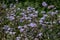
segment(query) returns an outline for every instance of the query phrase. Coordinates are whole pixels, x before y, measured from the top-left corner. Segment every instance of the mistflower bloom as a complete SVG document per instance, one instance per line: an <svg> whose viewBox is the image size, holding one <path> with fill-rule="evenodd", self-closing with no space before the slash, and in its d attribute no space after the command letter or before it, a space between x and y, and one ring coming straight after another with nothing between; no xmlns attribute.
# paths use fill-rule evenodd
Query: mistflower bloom
<svg viewBox="0 0 60 40"><path fill-rule="evenodd" d="M43 20L39 20L39 22L43 23Z"/></svg>
<svg viewBox="0 0 60 40"><path fill-rule="evenodd" d="M27 19L28 21L28 17L24 17L26 21Z"/></svg>
<svg viewBox="0 0 60 40"><path fill-rule="evenodd" d="M28 14L29 17L33 17L35 15L32 14Z"/></svg>
<svg viewBox="0 0 60 40"><path fill-rule="evenodd" d="M38 11L35 11L35 14L38 14Z"/></svg>
<svg viewBox="0 0 60 40"><path fill-rule="evenodd" d="M27 20L31 19L30 20L33 18L29 17L25 17L26 21Z"/></svg>
<svg viewBox="0 0 60 40"><path fill-rule="evenodd" d="M60 24L60 20L58 20L57 23Z"/></svg>
<svg viewBox="0 0 60 40"><path fill-rule="evenodd" d="M29 40L26 36L25 40Z"/></svg>
<svg viewBox="0 0 60 40"><path fill-rule="evenodd" d="M9 15L13 16L17 16L13 13Z"/></svg>
<svg viewBox="0 0 60 40"><path fill-rule="evenodd" d="M28 26L33 27L37 27L37 24L35 23L31 23L29 24L28 25Z"/></svg>
<svg viewBox="0 0 60 40"><path fill-rule="evenodd" d="M30 20L33 18L29 17L27 18Z"/></svg>
<svg viewBox="0 0 60 40"><path fill-rule="evenodd" d="M2 8L6 8L6 5L4 4L2 4Z"/></svg>
<svg viewBox="0 0 60 40"><path fill-rule="evenodd" d="M27 25L22 26L25 28L27 28Z"/></svg>
<svg viewBox="0 0 60 40"><path fill-rule="evenodd" d="M10 35L12 35L12 32L9 32Z"/></svg>
<svg viewBox="0 0 60 40"><path fill-rule="evenodd" d="M45 22L43 20L39 20L39 23L42 24Z"/></svg>
<svg viewBox="0 0 60 40"><path fill-rule="evenodd" d="M31 11L32 7L27 7L27 10Z"/></svg>
<svg viewBox="0 0 60 40"><path fill-rule="evenodd" d="M58 13L58 10L54 11L57 13Z"/></svg>
<svg viewBox="0 0 60 40"><path fill-rule="evenodd" d="M49 15L45 14L44 13L43 17L47 17Z"/></svg>
<svg viewBox="0 0 60 40"><path fill-rule="evenodd" d="M11 30L11 28L6 29L9 30Z"/></svg>
<svg viewBox="0 0 60 40"><path fill-rule="evenodd" d="M50 5L49 7L48 5L48 9L54 8L54 5Z"/></svg>
<svg viewBox="0 0 60 40"><path fill-rule="evenodd" d="M48 4L46 2L42 2L42 6L46 7Z"/></svg>
<svg viewBox="0 0 60 40"><path fill-rule="evenodd" d="M24 22L24 20L22 19L20 19L20 22Z"/></svg>
<svg viewBox="0 0 60 40"><path fill-rule="evenodd" d="M10 20L14 20L15 19L14 16L10 16L9 18Z"/></svg>
<svg viewBox="0 0 60 40"><path fill-rule="evenodd" d="M8 25L4 25L3 29L7 30L9 27Z"/></svg>
<svg viewBox="0 0 60 40"><path fill-rule="evenodd" d="M60 24L60 21L59 22Z"/></svg>
<svg viewBox="0 0 60 40"><path fill-rule="evenodd" d="M23 16L21 19L20 17L20 22L24 22L24 18L25 19Z"/></svg>
<svg viewBox="0 0 60 40"><path fill-rule="evenodd" d="M17 33L16 32L12 32L13 35Z"/></svg>
<svg viewBox="0 0 60 40"><path fill-rule="evenodd" d="M33 14L29 14L29 18L30 17L34 18L38 16L39 15Z"/></svg>
<svg viewBox="0 0 60 40"><path fill-rule="evenodd" d="M51 22L46 22L44 23L49 24Z"/></svg>
<svg viewBox="0 0 60 40"><path fill-rule="evenodd" d="M10 4L10 8L13 7L13 4Z"/></svg>
<svg viewBox="0 0 60 40"><path fill-rule="evenodd" d="M20 40L21 37L16 37L16 40Z"/></svg>
<svg viewBox="0 0 60 40"><path fill-rule="evenodd" d="M17 32L11 32L10 30L9 34L12 35L13 35Z"/></svg>
<svg viewBox="0 0 60 40"><path fill-rule="evenodd" d="M58 13L54 12L51 12L51 14L52 16Z"/></svg>
<svg viewBox="0 0 60 40"><path fill-rule="evenodd" d="M42 35L42 33L40 33L37 35L41 37Z"/></svg>
<svg viewBox="0 0 60 40"><path fill-rule="evenodd" d="M22 27L23 26L18 26L18 29L21 29Z"/></svg>
<svg viewBox="0 0 60 40"><path fill-rule="evenodd" d="M24 32L24 29L22 28L21 27L20 32Z"/></svg>
<svg viewBox="0 0 60 40"><path fill-rule="evenodd" d="M12 10L14 11L15 14L17 10L16 9Z"/></svg>
<svg viewBox="0 0 60 40"><path fill-rule="evenodd" d="M52 16L58 13L50 11L47 13L50 14Z"/></svg>
<svg viewBox="0 0 60 40"><path fill-rule="evenodd" d="M37 38L33 39L36 40L40 40Z"/></svg>
<svg viewBox="0 0 60 40"><path fill-rule="evenodd" d="M39 20L45 20L46 18L44 16Z"/></svg>

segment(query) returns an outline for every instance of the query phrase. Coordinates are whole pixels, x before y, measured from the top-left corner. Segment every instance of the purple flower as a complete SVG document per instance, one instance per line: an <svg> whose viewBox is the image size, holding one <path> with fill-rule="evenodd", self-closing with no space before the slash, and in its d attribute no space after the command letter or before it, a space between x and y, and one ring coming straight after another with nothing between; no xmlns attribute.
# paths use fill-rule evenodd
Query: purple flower
<svg viewBox="0 0 60 40"><path fill-rule="evenodd" d="M49 15L45 14L44 13L43 17L47 17Z"/></svg>
<svg viewBox="0 0 60 40"><path fill-rule="evenodd" d="M4 25L3 29L6 30L10 27L8 25Z"/></svg>
<svg viewBox="0 0 60 40"><path fill-rule="evenodd" d="M21 37L16 37L16 40L20 40Z"/></svg>
<svg viewBox="0 0 60 40"><path fill-rule="evenodd" d="M40 23L43 23L43 20L39 20Z"/></svg>
<svg viewBox="0 0 60 40"><path fill-rule="evenodd" d="M20 32L23 32L25 30L22 28L21 27Z"/></svg>
<svg viewBox="0 0 60 40"><path fill-rule="evenodd" d="M39 23L42 24L45 22L43 20L39 20Z"/></svg>
<svg viewBox="0 0 60 40"><path fill-rule="evenodd" d="M49 7L48 5L48 9L54 8L54 5L50 5Z"/></svg>
<svg viewBox="0 0 60 40"><path fill-rule="evenodd" d="M24 22L24 20L22 19L20 19L20 22Z"/></svg>
<svg viewBox="0 0 60 40"><path fill-rule="evenodd" d="M42 6L46 7L48 4L46 2L42 2Z"/></svg>
<svg viewBox="0 0 60 40"><path fill-rule="evenodd" d="M9 32L10 35L12 35L12 32Z"/></svg>
<svg viewBox="0 0 60 40"><path fill-rule="evenodd" d="M37 35L41 37L42 35L42 33L40 33Z"/></svg>
<svg viewBox="0 0 60 40"><path fill-rule="evenodd" d="M35 23L31 23L29 24L28 25L28 26L35 27L38 25Z"/></svg>
<svg viewBox="0 0 60 40"><path fill-rule="evenodd" d="M16 34L16 32L11 33L14 34Z"/></svg>
<svg viewBox="0 0 60 40"><path fill-rule="evenodd" d="M22 27L23 26L18 26L18 29L21 29Z"/></svg>
<svg viewBox="0 0 60 40"><path fill-rule="evenodd" d="M27 7L27 10L31 10L33 8L31 7Z"/></svg>
<svg viewBox="0 0 60 40"><path fill-rule="evenodd" d="M38 14L38 11L35 11L36 14Z"/></svg>
<svg viewBox="0 0 60 40"><path fill-rule="evenodd" d="M13 20L16 18L13 16L8 16L7 18L12 21Z"/></svg>
<svg viewBox="0 0 60 40"><path fill-rule="evenodd" d="M39 20L45 20L45 17L43 17Z"/></svg>
<svg viewBox="0 0 60 40"><path fill-rule="evenodd" d="M47 13L53 16L55 13L51 11L50 11Z"/></svg>
<svg viewBox="0 0 60 40"><path fill-rule="evenodd" d="M4 4L2 4L2 8L6 8L6 5Z"/></svg>

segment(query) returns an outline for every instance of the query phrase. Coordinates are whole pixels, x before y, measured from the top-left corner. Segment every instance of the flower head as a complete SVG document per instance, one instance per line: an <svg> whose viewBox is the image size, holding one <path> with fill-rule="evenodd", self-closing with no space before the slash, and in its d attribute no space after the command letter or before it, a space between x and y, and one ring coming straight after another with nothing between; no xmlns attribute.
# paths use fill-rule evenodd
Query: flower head
<svg viewBox="0 0 60 40"><path fill-rule="evenodd" d="M42 6L46 7L48 4L46 2L42 2Z"/></svg>
<svg viewBox="0 0 60 40"><path fill-rule="evenodd" d="M29 24L28 25L28 26L35 27L38 25L35 23L31 23Z"/></svg>

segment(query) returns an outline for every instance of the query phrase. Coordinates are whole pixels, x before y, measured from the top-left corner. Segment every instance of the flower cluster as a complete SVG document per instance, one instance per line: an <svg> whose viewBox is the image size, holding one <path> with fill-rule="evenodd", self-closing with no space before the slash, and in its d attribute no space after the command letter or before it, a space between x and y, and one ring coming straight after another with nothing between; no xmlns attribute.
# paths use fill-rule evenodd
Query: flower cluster
<svg viewBox="0 0 60 40"><path fill-rule="evenodd" d="M57 35L56 34L53 34L53 31L54 31L56 26L58 26L57 28L59 28L59 24L60 24L60 17L58 16L59 15L59 11L57 9L55 9L56 7L54 5L49 5L46 2L42 2L42 5L44 8L47 8L47 10L49 10L50 11L42 10L40 12L33 7L30 6L26 7L26 9L23 8L17 7L17 5L12 3L12 4L10 4L9 8L6 7L6 5L2 5L3 8L5 9L6 12L5 12L5 14L2 16L0 17L0 21L1 22L0 24L4 33L3 34L6 35L3 38L6 36L6 38L5 38L6 40L40 40L40 39L42 40L47 38L48 40L51 39L52 36L54 40L55 36L57 36L59 34L59 32L57 33ZM42 15L42 17L38 17ZM16 0L18 2L18 0ZM42 14L40 15L40 14ZM2 25L4 25L2 26ZM39 16L38 15L39 15ZM58 31L58 30L57 31Z"/></svg>

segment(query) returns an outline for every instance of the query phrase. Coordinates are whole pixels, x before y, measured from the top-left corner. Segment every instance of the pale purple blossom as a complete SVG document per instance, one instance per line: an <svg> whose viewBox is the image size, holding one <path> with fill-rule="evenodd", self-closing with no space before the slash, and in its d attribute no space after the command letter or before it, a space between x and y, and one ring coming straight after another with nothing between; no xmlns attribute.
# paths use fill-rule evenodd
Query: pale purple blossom
<svg viewBox="0 0 60 40"><path fill-rule="evenodd" d="M8 16L7 18L12 21L13 20L16 18L13 16Z"/></svg>
<svg viewBox="0 0 60 40"><path fill-rule="evenodd" d="M11 28L6 29L9 30L11 30Z"/></svg>
<svg viewBox="0 0 60 40"><path fill-rule="evenodd" d="M34 18L38 16L39 15L33 14L29 14L30 17Z"/></svg>
<svg viewBox="0 0 60 40"><path fill-rule="evenodd" d="M27 28L27 25L22 26L25 28Z"/></svg>
<svg viewBox="0 0 60 40"><path fill-rule="evenodd" d="M18 29L21 29L22 27L23 26L18 26Z"/></svg>
<svg viewBox="0 0 60 40"><path fill-rule="evenodd" d="M12 32L9 32L10 35L12 35Z"/></svg>
<svg viewBox="0 0 60 40"><path fill-rule="evenodd" d="M43 17L39 20L45 20L47 18Z"/></svg>
<svg viewBox="0 0 60 40"><path fill-rule="evenodd" d="M41 37L42 35L41 31L38 35L39 36Z"/></svg>
<svg viewBox="0 0 60 40"><path fill-rule="evenodd" d="M12 35L13 35L17 32L11 32L10 30L9 34Z"/></svg>
<svg viewBox="0 0 60 40"><path fill-rule="evenodd" d="M22 19L20 19L20 22L24 22L24 20Z"/></svg>
<svg viewBox="0 0 60 40"><path fill-rule="evenodd" d="M8 25L4 25L3 29L7 30L9 27Z"/></svg>
<svg viewBox="0 0 60 40"><path fill-rule="evenodd" d="M35 11L36 14L38 14L38 11Z"/></svg>
<svg viewBox="0 0 60 40"><path fill-rule="evenodd" d="M39 23L42 24L45 22L43 20L39 20Z"/></svg>
<svg viewBox="0 0 60 40"><path fill-rule="evenodd" d="M40 23L43 23L43 20L39 20Z"/></svg>
<svg viewBox="0 0 60 40"><path fill-rule="evenodd" d="M31 7L27 7L27 10L31 10L32 8Z"/></svg>
<svg viewBox="0 0 60 40"><path fill-rule="evenodd" d="M29 24L28 25L28 26L33 27L37 27L37 24L35 23L31 23Z"/></svg>
<svg viewBox="0 0 60 40"><path fill-rule="evenodd" d="M54 5L50 5L49 7L48 5L48 9L54 8Z"/></svg>
<svg viewBox="0 0 60 40"><path fill-rule="evenodd" d="M2 6L2 8L6 8L7 7L6 4L3 3Z"/></svg>
<svg viewBox="0 0 60 40"><path fill-rule="evenodd" d="M24 28L22 28L21 27L20 32L24 32Z"/></svg>
<svg viewBox="0 0 60 40"><path fill-rule="evenodd" d="M20 13L20 15L26 16L25 13Z"/></svg>
<svg viewBox="0 0 60 40"><path fill-rule="evenodd" d="M25 17L26 21L27 20L31 19L30 20L33 18L29 17Z"/></svg>
<svg viewBox="0 0 60 40"><path fill-rule="evenodd" d="M49 11L48 13L52 16L56 14L58 13L51 11L53 12Z"/></svg>
<svg viewBox="0 0 60 40"><path fill-rule="evenodd" d="M24 18L25 19L23 16L21 19L20 17L20 22L24 22Z"/></svg>
<svg viewBox="0 0 60 40"><path fill-rule="evenodd" d="M49 15L45 14L44 13L43 17L47 17Z"/></svg>
<svg viewBox="0 0 60 40"><path fill-rule="evenodd" d="M13 4L10 4L10 8L13 7Z"/></svg>
<svg viewBox="0 0 60 40"><path fill-rule="evenodd" d="M17 33L15 32L11 33L14 35Z"/></svg>
<svg viewBox="0 0 60 40"><path fill-rule="evenodd" d="M48 4L46 2L42 2L42 6L46 7Z"/></svg>
<svg viewBox="0 0 60 40"><path fill-rule="evenodd" d="M20 40L21 37L16 37L16 40Z"/></svg>

